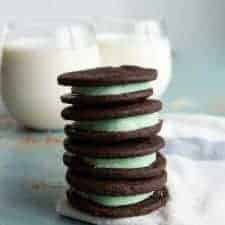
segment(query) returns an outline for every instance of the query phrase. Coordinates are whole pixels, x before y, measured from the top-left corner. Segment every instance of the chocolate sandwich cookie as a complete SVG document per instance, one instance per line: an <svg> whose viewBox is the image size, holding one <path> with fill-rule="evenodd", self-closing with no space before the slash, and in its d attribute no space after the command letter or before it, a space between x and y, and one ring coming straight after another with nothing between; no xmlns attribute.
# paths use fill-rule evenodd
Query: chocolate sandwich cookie
<svg viewBox="0 0 225 225"><path fill-rule="evenodd" d="M160 174L165 168L166 163L164 158L158 151L164 147L164 141L159 135L154 137L142 140L133 140L121 143L116 143L108 145L98 144L91 144L80 143L72 140L68 138L64 142L65 149L67 149L67 151L64 155L63 159L65 164L75 172L81 174L102 178L121 179L119 178L130 179L139 179L152 177Z"/></svg>
<svg viewBox="0 0 225 225"><path fill-rule="evenodd" d="M122 179L117 181L113 180L101 179L94 179L90 177L79 176L75 174L70 170L67 171L66 179L70 186L70 189L67 194L68 199L72 206L85 211L93 215L97 215L96 208L100 208L104 211L100 211L98 215L104 217L104 216L111 217L122 217L142 215L150 212L155 209L162 206L166 203L167 197L165 186L166 180L166 172L162 172L162 174L158 176L152 177L151 179L135 180L126 180ZM121 209L123 213L116 214L118 209ZM144 203L147 201L147 204ZM113 212L109 212L112 210ZM90 210L89 212L88 207Z"/></svg>
<svg viewBox="0 0 225 225"><path fill-rule="evenodd" d="M148 179L136 180L125 180L123 179L119 180L105 179L101 179L90 177L85 177L76 173L70 169L69 169L66 174L66 179L67 181L70 186L78 191L88 193L99 195L122 196L136 195L139 194L150 193L161 189L165 186L167 179L167 175L165 171L164 171L159 175Z"/></svg>
<svg viewBox="0 0 225 225"><path fill-rule="evenodd" d="M131 217L143 215L148 214L166 205L168 198L168 192L166 188L162 188L162 189L149 194L140 195L124 197L114 197L108 196L102 197L104 196L88 195L82 195L81 193L77 193L75 190L71 189L67 191L67 198L72 207L76 208L80 210L88 213L94 216L112 218L116 218Z"/></svg>
<svg viewBox="0 0 225 225"><path fill-rule="evenodd" d="M159 151L161 149L165 146L165 142L163 138L159 136L155 136L150 138L144 139L140 139L130 140L126 142L114 143L108 144L110 145L99 143L91 143L91 144L85 141L84 142L76 140L74 140L71 138L66 138L64 141L64 148L69 152L77 155L80 157L88 157L107 158L130 157L141 156Z"/></svg>
<svg viewBox="0 0 225 225"><path fill-rule="evenodd" d="M59 84L64 85L72 86L72 93L65 95L61 97L62 101L66 103L73 104L77 103L82 104L88 104L92 105L101 104L108 104L126 102L132 102L147 98L153 94L153 91L151 87L151 81L155 80L157 76L157 71L153 69L145 69L140 67L134 66L123 66L119 67L110 67L98 68L90 70L67 73L62 75L58 77Z"/></svg>
<svg viewBox="0 0 225 225"><path fill-rule="evenodd" d="M137 180L142 179L155 177L160 175L165 169L166 165L166 161L164 157L159 153L157 153L150 155L138 157L123 158L117 159L105 159L99 158L101 159L82 158L66 153L65 153L63 157L63 161L65 165L71 169L74 173L79 174L83 176L89 176L98 178L103 179L124 179L128 180L135 179Z"/></svg>
<svg viewBox="0 0 225 225"><path fill-rule="evenodd" d="M142 138L146 138L160 131L162 122L159 118L158 112L162 106L160 101L156 100L145 100L141 102L133 104L115 106L110 108L106 107L85 107L77 105L69 107L63 110L62 115L64 119L70 120L74 120L79 121L74 124L65 126L65 132L69 137L78 139L79 140L88 140L96 142L115 142L122 141L130 139Z"/></svg>

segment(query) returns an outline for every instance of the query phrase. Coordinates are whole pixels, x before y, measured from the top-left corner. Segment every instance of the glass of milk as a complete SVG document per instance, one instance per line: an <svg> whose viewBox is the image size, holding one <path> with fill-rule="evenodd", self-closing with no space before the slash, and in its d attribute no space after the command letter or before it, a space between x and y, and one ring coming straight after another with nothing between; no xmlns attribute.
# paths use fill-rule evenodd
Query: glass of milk
<svg viewBox="0 0 225 225"><path fill-rule="evenodd" d="M44 130L54 130L63 128L64 123L60 116L61 112L64 107L60 101L60 96L69 90L68 89L57 85L57 76L61 73L91 68L99 66L100 61L98 49L96 43L95 32L90 24L75 20L77 21L37 21L14 23L9 24L7 31L2 39L4 43L2 58L2 96L4 104L12 116L22 125L29 128Z"/></svg>
<svg viewBox="0 0 225 225"><path fill-rule="evenodd" d="M171 68L172 64L170 42L165 34L165 30L161 23L153 20L140 20L122 19L96 18L93 20L97 35L97 41L98 43L102 61L102 65L107 66L107 65L118 66L124 64L131 64L146 67L154 68L158 70L158 80L153 82L154 96L159 97L165 92L169 83L171 76Z"/></svg>

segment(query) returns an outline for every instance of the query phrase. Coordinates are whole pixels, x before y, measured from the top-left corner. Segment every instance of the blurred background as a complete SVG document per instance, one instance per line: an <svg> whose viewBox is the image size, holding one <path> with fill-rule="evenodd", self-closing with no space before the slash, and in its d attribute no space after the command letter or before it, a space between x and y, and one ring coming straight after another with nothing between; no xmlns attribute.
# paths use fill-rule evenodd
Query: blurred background
<svg viewBox="0 0 225 225"><path fill-rule="evenodd" d="M93 1L85 0L68 0L64 1L50 0L41 0L37 1L25 0L16 1L12 0L5 1L1 0L0 15L0 24L3 25L9 20L28 20L32 18L51 19L72 18L88 16L99 16L140 18L151 18L159 20L163 20L166 25L166 31L171 42L173 61L173 69L171 82L163 97L165 104L164 111L175 112L187 112L206 113L218 115L225 115L225 90L224 86L225 82L225 29L224 25L225 15L225 0L216 0L212 1L208 0L189 0L191 1L177 0L170 1L164 0L160 0L156 1L152 0L100 0Z"/></svg>
<svg viewBox="0 0 225 225"><path fill-rule="evenodd" d="M203 48L213 48L217 47L222 48L225 46L225 30L223 26L225 3L223 0L216 0L212 1L208 0L192 0L188 1L180 0L174 0L171 2L164 0L153 1L155 0L108 0L107 2L103 0L90 1L86 0L69 0L65 1L49 0L41 0L37 1L31 0L25 0L15 1L11 0L5 1L1 0L0 18L2 23L12 19L47 18L68 18L88 16L130 17L144 17L158 19L164 19L167 25L170 38L174 47L180 49L195 49L199 50Z"/></svg>
<svg viewBox="0 0 225 225"><path fill-rule="evenodd" d="M63 129L64 123L59 115L63 107L59 98L62 93L56 81L59 73L65 70L81 69L98 65L98 59L95 46L79 51L75 49L46 49L44 44L39 50L39 44L42 45L42 39L35 43L28 39L25 45L23 38L6 46L5 41L7 31L4 26L10 21L16 21L22 27L21 21L29 22L33 19L50 20L69 20L74 18L95 16L101 17L151 19L162 22L161 27L163 36L158 43L157 28L152 23L151 28L157 35L153 42L143 44L130 44L125 41L115 45L111 42L111 47L105 47L106 53L112 51L112 55L115 60L119 59L123 54L123 60L129 59L150 66L156 58L163 72L160 72L158 87L163 91L164 113L207 114L225 117L225 0L77 0L0 0L0 50L4 49L1 81L3 85L0 89L0 156L1 160L0 167L0 223L7 225L26 225L31 224L36 225L43 224L68 225L71 221L63 220L55 214L55 204L64 186L64 169L62 159L63 150L62 141L64 137L64 132L34 132L30 129L22 129L8 114L1 100L1 94L15 118L25 127L45 130ZM174 134L174 137L200 137L205 135L219 140L224 137L223 121L210 117L192 116L196 118L191 121L191 116L181 115L177 118L172 115L166 115L170 118L165 134ZM57 36L53 37L51 45L58 37L64 44L68 38L68 30L62 29ZM13 32L7 33L7 39L11 35L15 38L26 33L20 30L17 37L16 30L12 27ZM76 39L91 42L88 28L83 34L83 39ZM30 27L29 35L33 33L36 38L40 27ZM196 140L197 151L207 148ZM158 49L157 57L151 56L151 47ZM170 43L172 57L168 56L167 39ZM160 86L170 80L166 90ZM171 57L172 59L172 68L171 77L169 70ZM47 34L55 35L52 30L47 30ZM43 34L43 25L40 30ZM113 28L108 24L109 29Z"/></svg>

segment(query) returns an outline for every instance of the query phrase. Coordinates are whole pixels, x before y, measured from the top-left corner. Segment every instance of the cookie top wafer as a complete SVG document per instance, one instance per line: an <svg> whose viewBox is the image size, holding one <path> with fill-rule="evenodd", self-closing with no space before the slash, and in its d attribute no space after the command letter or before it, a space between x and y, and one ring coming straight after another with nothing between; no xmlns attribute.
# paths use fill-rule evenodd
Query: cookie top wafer
<svg viewBox="0 0 225 225"><path fill-rule="evenodd" d="M58 79L58 83L62 85L71 86L109 86L119 84L124 84L140 82L151 81L156 79L157 75L157 71L154 69L147 69L135 66L122 66L120 67L103 67L99 68L80 71L66 73L59 76Z"/></svg>

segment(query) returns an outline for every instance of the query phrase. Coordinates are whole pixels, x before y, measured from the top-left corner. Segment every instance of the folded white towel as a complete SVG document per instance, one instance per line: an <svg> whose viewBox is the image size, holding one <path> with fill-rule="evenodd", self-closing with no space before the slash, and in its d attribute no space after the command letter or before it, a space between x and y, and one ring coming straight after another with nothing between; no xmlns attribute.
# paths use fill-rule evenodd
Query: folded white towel
<svg viewBox="0 0 225 225"><path fill-rule="evenodd" d="M167 147L163 150L166 154L168 162L168 185L171 198L167 206L160 211L144 216L121 219L106 219L93 217L73 209L69 206L65 199L61 200L57 206L57 210L60 214L83 221L100 225L191 225L221 225L225 224L225 137L225 120L221 118L208 117L204 116L170 116L165 121L165 125L162 133L167 138Z"/></svg>

